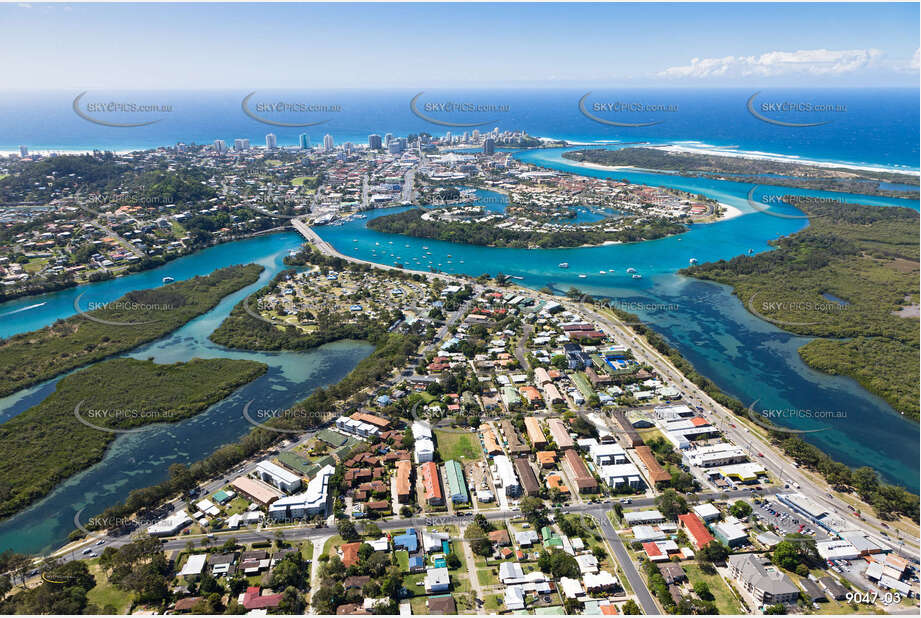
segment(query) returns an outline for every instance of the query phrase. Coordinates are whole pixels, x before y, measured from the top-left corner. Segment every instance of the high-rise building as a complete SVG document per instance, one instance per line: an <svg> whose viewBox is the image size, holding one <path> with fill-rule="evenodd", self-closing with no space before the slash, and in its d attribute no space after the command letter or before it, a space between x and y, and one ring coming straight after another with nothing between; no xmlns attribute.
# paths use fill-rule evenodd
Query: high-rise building
<svg viewBox="0 0 921 618"><path fill-rule="evenodd" d="M484 139L483 148L483 153L489 155L495 154L495 140L491 138Z"/></svg>
<svg viewBox="0 0 921 618"><path fill-rule="evenodd" d="M391 140L387 147L390 154L397 154L401 153L404 149L405 144L404 140L400 139Z"/></svg>
<svg viewBox="0 0 921 618"><path fill-rule="evenodd" d="M21 157L27 157L29 156L28 147L24 145L20 145L19 148L19 153Z"/></svg>
<svg viewBox="0 0 921 618"><path fill-rule="evenodd" d="M234 151L240 152L244 151L248 149L248 140L240 138L234 138Z"/></svg>
<svg viewBox="0 0 921 618"><path fill-rule="evenodd" d="M265 137L266 148L270 150L277 148L277 139L275 134L269 132Z"/></svg>
<svg viewBox="0 0 921 618"><path fill-rule="evenodd" d="M451 144L452 142L452 134L449 130L445 135L444 139L447 144Z"/></svg>
<svg viewBox="0 0 921 618"><path fill-rule="evenodd" d="M384 141L384 145L388 147L390 147L389 146L393 139L393 135L391 133L387 133L385 136Z"/></svg>
<svg viewBox="0 0 921 618"><path fill-rule="evenodd" d="M213 148L217 153L222 154L226 152L227 150L226 142L221 139L216 139L213 144Z"/></svg>
<svg viewBox="0 0 921 618"><path fill-rule="evenodd" d="M472 131L472 139L474 142L478 142L480 137L480 132L477 128Z"/></svg>
<svg viewBox="0 0 921 618"><path fill-rule="evenodd" d="M370 134L368 140L369 148L373 150L380 150L382 147L382 140L380 135L376 134Z"/></svg>
<svg viewBox="0 0 921 618"><path fill-rule="evenodd" d="M334 147L334 140L332 134L326 134L323 139L323 143L325 151L331 151Z"/></svg>
<svg viewBox="0 0 921 618"><path fill-rule="evenodd" d="M311 142L309 136L305 133L299 134L299 147L302 149L311 149Z"/></svg>

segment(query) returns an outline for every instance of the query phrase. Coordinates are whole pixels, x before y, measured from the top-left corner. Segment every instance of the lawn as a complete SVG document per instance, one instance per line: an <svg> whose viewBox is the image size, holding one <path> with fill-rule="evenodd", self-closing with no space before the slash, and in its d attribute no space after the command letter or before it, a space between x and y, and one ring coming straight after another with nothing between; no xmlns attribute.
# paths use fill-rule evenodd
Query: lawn
<svg viewBox="0 0 921 618"><path fill-rule="evenodd" d="M484 603L484 609L498 612L502 606L504 601L502 596L493 594L487 594Z"/></svg>
<svg viewBox="0 0 921 618"><path fill-rule="evenodd" d="M692 586L699 581L704 581L708 585L720 614L741 614L741 608L735 596L718 574L711 575L707 575L702 572L697 564L692 563L682 565Z"/></svg>
<svg viewBox="0 0 921 618"><path fill-rule="evenodd" d="M115 586L109 583L107 578L97 561L91 561L89 564L89 569L91 573L96 579L97 585L87 593L87 598L88 602L96 605L102 613L108 613L106 606L115 607L115 614L126 614L131 606L133 593L122 591L115 588Z"/></svg>
<svg viewBox="0 0 921 618"><path fill-rule="evenodd" d="M330 556L330 557L338 555L336 549L344 543L344 539L338 535L334 535L326 541L324 546L323 553Z"/></svg>
<svg viewBox="0 0 921 618"><path fill-rule="evenodd" d="M435 430L434 433L436 438L438 451L441 457L442 461L455 460L474 460L482 458L482 454L479 441L475 434L457 433Z"/></svg>
<svg viewBox="0 0 921 618"><path fill-rule="evenodd" d="M403 573L409 573L409 556L407 550L397 550L395 554L400 568Z"/></svg>
<svg viewBox="0 0 921 618"><path fill-rule="evenodd" d="M484 569L477 569L477 577L479 585L484 586L498 585L499 581L494 568L486 568Z"/></svg>
<svg viewBox="0 0 921 618"><path fill-rule="evenodd" d="M310 176L300 176L292 179L292 186L301 186L309 179L312 181L316 177Z"/></svg>
<svg viewBox="0 0 921 618"><path fill-rule="evenodd" d="M410 599L410 603L413 615L428 615L428 610L426 602L426 597L414 597Z"/></svg>

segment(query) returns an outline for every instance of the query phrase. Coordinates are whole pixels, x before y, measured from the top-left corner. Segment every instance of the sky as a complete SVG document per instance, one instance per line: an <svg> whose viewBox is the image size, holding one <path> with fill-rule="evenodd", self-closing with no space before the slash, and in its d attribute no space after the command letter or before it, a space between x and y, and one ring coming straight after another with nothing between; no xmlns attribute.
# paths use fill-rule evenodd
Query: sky
<svg viewBox="0 0 921 618"><path fill-rule="evenodd" d="M0 4L0 35L4 90L71 89L371 88L633 86L693 87L758 86L919 86L919 3L727 4L153 4L32 4Z"/></svg>

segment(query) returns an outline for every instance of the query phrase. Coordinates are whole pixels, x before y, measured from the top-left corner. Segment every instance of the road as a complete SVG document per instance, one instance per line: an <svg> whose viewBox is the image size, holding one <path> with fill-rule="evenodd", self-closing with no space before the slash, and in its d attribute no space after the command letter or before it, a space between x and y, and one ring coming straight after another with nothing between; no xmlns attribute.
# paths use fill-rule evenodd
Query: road
<svg viewBox="0 0 921 618"><path fill-rule="evenodd" d="M789 490L802 493L852 524L861 528L879 545L890 548L916 563L918 562L918 539L902 537L908 549L901 548L878 534L880 522L874 517L862 512L863 521L858 522L845 503L830 496L827 487L819 486L794 466L784 454L759 433L751 430L737 418L735 414L714 400L694 383L688 380L660 353L643 338L636 335L629 327L610 315L600 313L584 303L574 306L570 303L564 303L572 310L583 314L600 324L602 329L630 344L637 360L650 365L662 376L680 387L689 401L694 400L711 411L715 424L729 440L747 449L752 459L761 464L784 483L797 484L799 488Z"/></svg>
<svg viewBox="0 0 921 618"><path fill-rule="evenodd" d="M659 608L641 576L635 567L622 541L604 511L599 514L593 513L617 561L623 570L625 575L637 598L638 603L646 615L659 615L663 613Z"/></svg>

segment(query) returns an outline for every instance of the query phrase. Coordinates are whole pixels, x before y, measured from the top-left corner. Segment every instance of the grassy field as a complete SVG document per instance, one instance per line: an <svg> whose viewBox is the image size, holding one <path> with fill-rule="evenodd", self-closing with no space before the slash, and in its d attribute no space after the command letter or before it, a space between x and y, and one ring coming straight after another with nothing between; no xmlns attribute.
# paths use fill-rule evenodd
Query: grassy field
<svg viewBox="0 0 921 618"><path fill-rule="evenodd" d="M499 583L498 577L494 571L496 570L492 568L487 568L485 569L477 569L477 578L480 585L485 586L498 585Z"/></svg>
<svg viewBox="0 0 921 618"><path fill-rule="evenodd" d="M309 179L312 181L315 177L311 176L300 176L292 179L292 186L301 186Z"/></svg>
<svg viewBox="0 0 921 618"><path fill-rule="evenodd" d="M482 458L482 452L476 435L472 434L455 433L436 430L434 432L436 438L438 451L441 457L442 461L455 460L474 460Z"/></svg>
<svg viewBox="0 0 921 618"><path fill-rule="evenodd" d="M133 593L126 592L116 589L114 585L110 584L98 561L94 560L89 563L89 569L91 573L96 579L97 585L87 593L88 602L96 605L102 613L110 613L105 607L110 606L115 609L114 614L126 614L131 606Z"/></svg>
<svg viewBox="0 0 921 618"><path fill-rule="evenodd" d="M741 614L741 608L737 600L732 592L718 574L711 575L707 575L702 572L697 564L691 563L682 565L692 586L699 581L703 581L708 585L720 614Z"/></svg>
<svg viewBox="0 0 921 618"><path fill-rule="evenodd" d="M395 554L400 568L403 573L409 573L409 556L407 551L403 550L397 550Z"/></svg>

